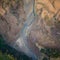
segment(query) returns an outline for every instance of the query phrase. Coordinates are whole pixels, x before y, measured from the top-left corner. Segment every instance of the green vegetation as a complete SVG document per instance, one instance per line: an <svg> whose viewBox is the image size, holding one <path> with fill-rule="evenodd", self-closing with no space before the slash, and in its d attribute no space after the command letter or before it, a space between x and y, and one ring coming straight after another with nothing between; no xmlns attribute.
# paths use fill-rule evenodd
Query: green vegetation
<svg viewBox="0 0 60 60"><path fill-rule="evenodd" d="M57 50L57 49L45 48L40 50L42 51L41 52L46 55L48 56L49 60L51 59L49 58L59 58L60 56L60 51ZM45 60L47 60L46 56L45 58L44 56Z"/></svg>
<svg viewBox="0 0 60 60"><path fill-rule="evenodd" d="M14 49L7 45L6 44L1 35L0 36L0 60L19 60L17 59L22 60L32 60L30 58L20 52L18 52ZM51 58L56 58L60 57L60 51L59 51L56 49L46 48L44 48L40 50L41 52L47 56L48 56L48 58L48 59L47 58L47 57L44 57L43 60L45 60L49 60Z"/></svg>
<svg viewBox="0 0 60 60"><path fill-rule="evenodd" d="M27 56L23 53L16 50L8 45L7 44L4 40L0 34L0 60L33 60Z"/></svg>
<svg viewBox="0 0 60 60"><path fill-rule="evenodd" d="M0 60L16 60L14 57L10 55L5 53L4 55L0 50Z"/></svg>
<svg viewBox="0 0 60 60"><path fill-rule="evenodd" d="M16 60L12 55L8 54L7 55L8 49L7 51L6 46L4 41L1 35L0 36L0 60Z"/></svg>

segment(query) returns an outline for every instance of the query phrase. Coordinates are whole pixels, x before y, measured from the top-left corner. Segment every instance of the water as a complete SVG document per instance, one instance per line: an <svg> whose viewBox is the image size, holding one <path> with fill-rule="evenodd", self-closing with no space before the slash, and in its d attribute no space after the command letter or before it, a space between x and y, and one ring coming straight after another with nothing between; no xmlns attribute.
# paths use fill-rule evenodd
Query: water
<svg viewBox="0 0 60 60"><path fill-rule="evenodd" d="M26 54L30 57L32 57L33 60L36 60L37 58L37 57L34 52L33 53L29 47L29 45L27 41L27 37L29 33L32 23L36 20L34 15L33 8L34 8L33 5L34 1L32 0L31 0L27 2L27 0L24 0L24 8L26 15L26 20L22 29L21 28L20 36L15 42L13 46L15 47L15 49L19 50L20 52L20 50ZM17 47L16 48L16 46L17 46Z"/></svg>

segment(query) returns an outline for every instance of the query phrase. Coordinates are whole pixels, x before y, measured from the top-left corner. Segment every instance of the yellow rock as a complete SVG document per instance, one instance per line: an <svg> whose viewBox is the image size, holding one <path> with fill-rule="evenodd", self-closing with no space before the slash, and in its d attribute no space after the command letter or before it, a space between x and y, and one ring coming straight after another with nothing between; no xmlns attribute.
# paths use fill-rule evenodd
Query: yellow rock
<svg viewBox="0 0 60 60"><path fill-rule="evenodd" d="M4 15L5 14L5 10L0 6L0 15Z"/></svg>
<svg viewBox="0 0 60 60"><path fill-rule="evenodd" d="M45 15L47 15L51 18L60 8L60 0L35 0L36 5L35 3L36 13L39 14L42 7L43 10L42 11L42 16L44 19Z"/></svg>

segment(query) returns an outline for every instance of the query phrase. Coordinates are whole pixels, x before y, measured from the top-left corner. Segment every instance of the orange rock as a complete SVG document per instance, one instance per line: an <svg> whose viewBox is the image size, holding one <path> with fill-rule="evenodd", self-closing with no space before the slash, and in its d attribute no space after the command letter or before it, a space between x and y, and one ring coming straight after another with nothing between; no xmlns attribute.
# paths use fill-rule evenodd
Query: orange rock
<svg viewBox="0 0 60 60"><path fill-rule="evenodd" d="M46 13L50 18L60 9L60 0L35 0L36 5L35 3L36 13L39 14L41 8L43 8L42 15L42 17L44 17Z"/></svg>
<svg viewBox="0 0 60 60"><path fill-rule="evenodd" d="M5 14L5 10L0 6L0 14L3 15Z"/></svg>

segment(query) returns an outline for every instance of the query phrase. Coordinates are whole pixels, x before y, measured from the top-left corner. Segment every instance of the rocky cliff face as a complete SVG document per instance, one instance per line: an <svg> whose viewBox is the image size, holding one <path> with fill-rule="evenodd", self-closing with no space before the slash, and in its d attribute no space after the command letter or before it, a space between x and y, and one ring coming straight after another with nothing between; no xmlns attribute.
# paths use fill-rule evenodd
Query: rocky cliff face
<svg viewBox="0 0 60 60"><path fill-rule="evenodd" d="M37 14L39 14L42 8L41 16L44 18L47 14L49 17L49 18L53 17L55 13L56 14L58 10L59 12L60 8L60 0L35 0L35 6Z"/></svg>
<svg viewBox="0 0 60 60"><path fill-rule="evenodd" d="M11 42L12 41L17 39L15 38L19 37L17 35L20 31L26 19L25 18L25 13L23 7L24 4L23 3L21 0L19 2L18 0L14 1L13 0L11 1L8 0L4 1L6 0L1 0L0 5L0 33L6 38L4 39L8 41L6 42Z"/></svg>
<svg viewBox="0 0 60 60"><path fill-rule="evenodd" d="M40 56L40 52L39 51L40 45L45 47L56 48L60 49L60 0L43 0L45 1L41 0L35 0L35 3L34 0L22 0L24 1L16 0L17 1L12 0L9 4L8 0L6 0L6 2L4 3L5 0L1 0L1 1L0 6L0 35L1 33L7 42L12 44L13 46L14 47L18 50L24 51L28 56L29 54L31 58L31 56L34 58L36 58L37 55L37 57ZM4 5L1 4L2 2ZM37 45L38 43L38 47Z"/></svg>
<svg viewBox="0 0 60 60"><path fill-rule="evenodd" d="M59 18L60 14L60 0L43 0L45 1L41 0L35 0L35 9L36 7L35 12L37 16L38 16L36 21L32 24L31 30L29 35L31 36L29 37L33 39L30 39L34 41L32 42L39 44L37 45L41 45L45 47L55 48L59 48L60 50L60 44L59 46L60 42L60 16Z"/></svg>

